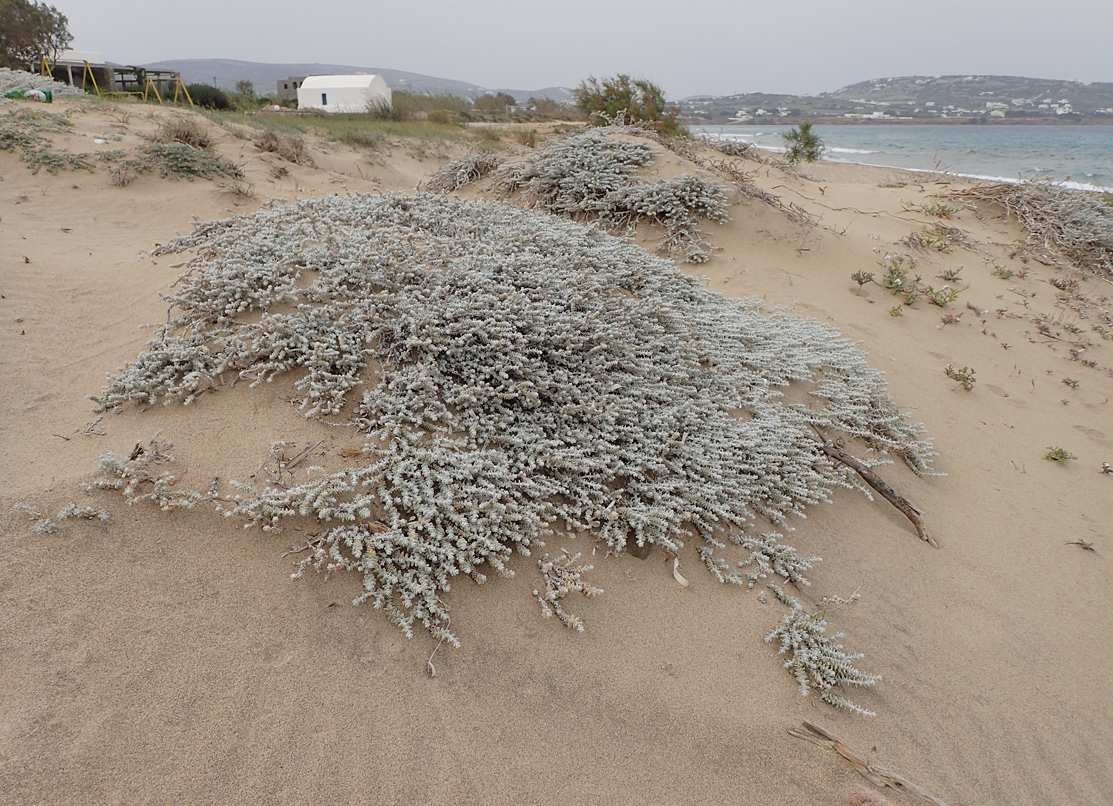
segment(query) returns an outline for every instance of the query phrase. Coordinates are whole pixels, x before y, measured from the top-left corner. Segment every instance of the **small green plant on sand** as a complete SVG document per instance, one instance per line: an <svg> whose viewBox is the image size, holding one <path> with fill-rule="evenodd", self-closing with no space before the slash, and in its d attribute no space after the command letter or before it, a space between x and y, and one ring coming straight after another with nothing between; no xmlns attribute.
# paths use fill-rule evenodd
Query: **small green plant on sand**
<svg viewBox="0 0 1113 806"><path fill-rule="evenodd" d="M1068 460L1078 459L1077 456L1062 448L1057 446L1053 447L1049 446L1044 457L1046 459L1052 460L1060 464L1065 465Z"/></svg>
<svg viewBox="0 0 1113 806"><path fill-rule="evenodd" d="M851 275L851 279L855 281L859 287L858 292L860 295L862 286L873 281L875 276L873 272L869 272L860 270Z"/></svg>
<svg viewBox="0 0 1113 806"><path fill-rule="evenodd" d="M965 391L971 391L975 383L975 371L971 368L965 366L960 369L955 369L952 364L948 364L945 368L945 374L960 384Z"/></svg>
<svg viewBox="0 0 1113 806"><path fill-rule="evenodd" d="M956 299L962 289L956 289L944 284L940 289L936 290L931 286L924 286L919 290L929 302L940 307L945 307Z"/></svg>
<svg viewBox="0 0 1113 806"><path fill-rule="evenodd" d="M821 158L824 148L821 138L813 131L813 123L806 120L782 135L786 148L785 158L791 164L795 165L802 161L813 162Z"/></svg>

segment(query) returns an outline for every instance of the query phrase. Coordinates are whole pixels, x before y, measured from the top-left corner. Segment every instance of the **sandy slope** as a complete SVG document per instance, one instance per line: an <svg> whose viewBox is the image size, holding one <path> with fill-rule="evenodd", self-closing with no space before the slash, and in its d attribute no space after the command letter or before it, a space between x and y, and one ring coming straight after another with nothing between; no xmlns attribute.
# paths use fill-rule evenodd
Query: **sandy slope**
<svg viewBox="0 0 1113 806"><path fill-rule="evenodd" d="M13 503L26 500L49 514L78 499L102 452L125 453L163 428L191 485L252 475L279 438L336 457L352 436L293 416L282 385L224 390L193 405L95 417L83 396L98 392L106 372L135 356L149 336L137 326L165 317L158 295L177 275L176 256L150 258L153 246L201 221L251 210L265 199L412 187L436 165L396 150L376 165L346 146L312 144L320 169L292 166L284 178L271 175L277 158L219 131L218 150L244 167L257 196L243 199L226 184L141 178L125 189L111 186L104 171L32 175L9 152L0 152L0 474L0 677L0 800L6 803L142 803L571 802L840 804L862 780L838 754L788 736L787 729L814 720L861 754L953 804L1102 803L1113 780L1113 701L1109 693L1113 477L1099 471L1113 456L1113 346L1091 330L1113 287L1040 262L1015 246L1023 234L989 210L963 210L952 221L967 243L946 254L899 243L935 220L912 208L955 186L950 180L825 163L808 166L806 179L749 161L737 163L758 185L816 217L802 226L760 201L739 196L731 221L710 231L719 252L695 271L725 295L754 295L832 324L863 345L895 396L935 436L940 476L917 478L901 465L883 469L885 477L918 504L941 548L933 551L888 504L843 491L796 526L791 542L804 554L823 556L802 599L861 594L860 602L828 611L828 619L884 682L851 697L879 715L864 719L802 697L763 636L779 620L780 607L711 580L692 553L681 557L691 588L678 587L664 558L595 557L594 581L606 595L574 603L589 627L581 637L541 619L528 593L535 584L531 559L516 559L517 579L453 590L453 627L465 646L436 652L436 678L424 671L435 642L422 634L408 641L374 609L349 607L357 580L312 575L294 584L286 551L306 536L246 531L210 512L167 515L102 494L109 523L65 523L56 535L35 536ZM897 299L875 283L858 292L852 272L875 271L886 253L914 256L925 283L961 266L960 322L943 325L944 310L923 302L893 317ZM130 115L77 106L76 133L57 140L75 152L126 146L164 113L134 106ZM948 363L977 370L974 389L966 393L942 371ZM693 167L666 151L654 166L664 176ZM1096 342L1071 361L1071 323ZM1077 300L1060 302L1052 278L1075 279ZM1057 445L1078 456L1064 466L1041 458ZM552 542L590 554L582 539ZM1027 276L996 277L994 264ZM1092 541L1096 553L1067 542Z"/></svg>

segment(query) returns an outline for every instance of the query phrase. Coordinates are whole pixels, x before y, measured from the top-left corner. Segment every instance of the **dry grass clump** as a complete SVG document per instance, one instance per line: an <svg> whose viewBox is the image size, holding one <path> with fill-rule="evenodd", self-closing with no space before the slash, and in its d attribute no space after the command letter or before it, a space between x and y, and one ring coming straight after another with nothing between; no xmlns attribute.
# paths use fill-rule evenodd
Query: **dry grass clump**
<svg viewBox="0 0 1113 806"><path fill-rule="evenodd" d="M1113 209L1103 195L1070 189L1047 181L1027 181L1019 183L999 183L978 185L952 193L951 197L964 202L985 202L1001 206L1007 215L1015 218L1028 235L1027 241L1054 255L1061 255L1079 268L1113 278Z"/></svg>
<svg viewBox="0 0 1113 806"><path fill-rule="evenodd" d="M181 115L173 115L165 120L160 122L158 131L153 138L155 142L164 144L181 143L197 149L206 150L212 149L214 142L207 128L198 117Z"/></svg>
<svg viewBox="0 0 1113 806"><path fill-rule="evenodd" d="M709 137L705 140L711 148L727 156L747 159L763 163L764 157L753 143L746 143L736 139L714 138Z"/></svg>
<svg viewBox="0 0 1113 806"><path fill-rule="evenodd" d="M310 154L305 139L295 134L282 134L272 129L266 131L253 141L254 146L262 151L275 154L285 160L292 163L311 167L315 164Z"/></svg>

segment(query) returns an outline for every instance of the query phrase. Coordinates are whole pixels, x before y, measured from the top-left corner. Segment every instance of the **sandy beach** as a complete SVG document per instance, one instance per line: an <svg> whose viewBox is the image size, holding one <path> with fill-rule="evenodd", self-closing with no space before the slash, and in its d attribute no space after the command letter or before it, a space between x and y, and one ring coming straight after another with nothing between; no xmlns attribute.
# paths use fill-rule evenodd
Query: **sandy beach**
<svg viewBox="0 0 1113 806"><path fill-rule="evenodd" d="M290 382L221 390L186 406L132 407L99 416L87 397L144 348L184 256L155 254L156 246L202 222L251 213L269 200L412 190L445 160L398 143L375 154L312 136L306 144L316 166L291 164L206 121L216 152L242 168L245 178L185 181L145 175L115 187L106 169L32 173L13 151L0 151L0 550L0 801L11 804L308 803L716 803L836 806L863 784L901 804L930 803L917 794L871 783L838 751L789 735L806 721L819 725L865 762L900 776L945 804L1112 803L1113 531L1113 407L1113 343L1096 330L1113 312L1113 283L1048 259L993 205L961 206L945 220L924 211L967 181L821 161L795 172L740 156L732 164L781 208L729 187L729 222L704 226L714 250L708 263L680 267L725 296L757 298L829 324L860 345L896 400L934 439L936 476L917 476L898 461L877 471L920 509L938 550L918 538L907 518L880 498L842 489L792 522L791 544L802 554L822 557L797 597L812 607L838 596L825 617L880 684L850 694L876 717L847 713L801 693L774 646L763 642L784 608L709 576L690 544L680 554L683 588L664 554L610 556L587 536L559 536L548 547L583 552L604 595L574 602L587 627L580 635L539 614L535 560L515 556L515 578L454 585L448 600L461 649L441 645L421 629L409 640L372 606L350 606L360 581L350 574L291 576L307 533L250 530L206 507L169 514L105 491L85 495L103 453L124 456L160 431L173 447L182 484L204 490L212 478L251 480L280 439L294 452L318 443L314 463L329 464L360 444L357 435L297 416ZM56 148L89 153L137 146L171 110L60 100L46 111L70 114L74 129L49 135ZM860 287L850 275L873 271L899 254L927 284L962 289L946 309L923 300L909 307L875 281ZM109 521L64 521L54 534L35 534L21 501L51 516L72 501L107 508ZM654 143L649 178L707 169ZM955 229L945 250L911 240L937 225ZM977 373L969 391L944 372L947 366ZM493 198L481 179L458 192L467 198ZM1058 463L1044 457L1054 447L1075 457ZM658 232L637 233L650 250ZM35 105L12 101L0 113Z"/></svg>

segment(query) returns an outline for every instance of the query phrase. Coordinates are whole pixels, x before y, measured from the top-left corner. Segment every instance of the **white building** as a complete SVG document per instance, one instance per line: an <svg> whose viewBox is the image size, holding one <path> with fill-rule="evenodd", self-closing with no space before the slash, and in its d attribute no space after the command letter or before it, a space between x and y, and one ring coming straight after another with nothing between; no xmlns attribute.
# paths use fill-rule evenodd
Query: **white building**
<svg viewBox="0 0 1113 806"><path fill-rule="evenodd" d="M306 77L297 89L298 109L317 109L332 113L363 113L379 108L391 109L392 103L392 93L384 80L378 75L359 74L355 75L319 75Z"/></svg>

